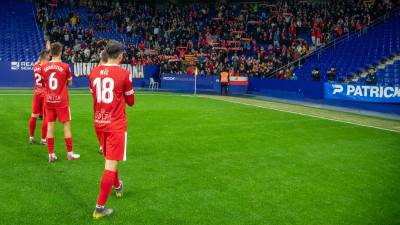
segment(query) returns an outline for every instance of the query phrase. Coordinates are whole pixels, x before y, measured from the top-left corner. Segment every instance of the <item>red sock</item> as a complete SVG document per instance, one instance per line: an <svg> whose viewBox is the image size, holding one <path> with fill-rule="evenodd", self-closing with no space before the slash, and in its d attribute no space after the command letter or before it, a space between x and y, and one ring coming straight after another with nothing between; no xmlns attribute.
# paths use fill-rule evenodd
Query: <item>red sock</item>
<svg viewBox="0 0 400 225"><path fill-rule="evenodd" d="M71 152L72 150L72 139L70 136L69 138L65 138L65 142L67 150L67 152Z"/></svg>
<svg viewBox="0 0 400 225"><path fill-rule="evenodd" d="M47 135L47 121L44 117L42 123L42 139L45 139Z"/></svg>
<svg viewBox="0 0 400 225"><path fill-rule="evenodd" d="M54 138L47 138L48 153L50 153L48 154L54 153Z"/></svg>
<svg viewBox="0 0 400 225"><path fill-rule="evenodd" d="M29 131L30 137L34 137L34 133L36 126L36 122L37 118L33 117L31 117L29 123Z"/></svg>
<svg viewBox="0 0 400 225"><path fill-rule="evenodd" d="M113 183L114 188L116 188L120 187L120 182L118 174L118 171L115 171L115 175L114 184Z"/></svg>
<svg viewBox="0 0 400 225"><path fill-rule="evenodd" d="M97 204L98 205L104 206L109 196L110 192L111 192L115 177L115 171L105 170L101 181L100 188L100 192L98 197Z"/></svg>

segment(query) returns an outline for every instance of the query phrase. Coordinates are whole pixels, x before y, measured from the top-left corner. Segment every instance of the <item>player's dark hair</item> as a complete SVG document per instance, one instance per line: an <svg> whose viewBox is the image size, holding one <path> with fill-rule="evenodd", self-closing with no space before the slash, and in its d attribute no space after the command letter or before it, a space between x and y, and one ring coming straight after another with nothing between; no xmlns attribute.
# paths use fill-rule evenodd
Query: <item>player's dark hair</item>
<svg viewBox="0 0 400 225"><path fill-rule="evenodd" d="M103 50L100 55L100 61L103 62L107 62L108 60L108 55L106 51L107 50Z"/></svg>
<svg viewBox="0 0 400 225"><path fill-rule="evenodd" d="M119 42L114 40L110 40L107 44L105 48L105 51L108 57L109 58L113 59L117 59L120 54L124 51L124 45Z"/></svg>
<svg viewBox="0 0 400 225"><path fill-rule="evenodd" d="M60 55L62 51L62 47L63 47L61 43L57 42L53 43L52 43L50 48L50 52L52 56L56 56Z"/></svg>
<svg viewBox="0 0 400 225"><path fill-rule="evenodd" d="M48 59L49 52L47 50L43 50L40 52L39 59L39 60L43 60Z"/></svg>

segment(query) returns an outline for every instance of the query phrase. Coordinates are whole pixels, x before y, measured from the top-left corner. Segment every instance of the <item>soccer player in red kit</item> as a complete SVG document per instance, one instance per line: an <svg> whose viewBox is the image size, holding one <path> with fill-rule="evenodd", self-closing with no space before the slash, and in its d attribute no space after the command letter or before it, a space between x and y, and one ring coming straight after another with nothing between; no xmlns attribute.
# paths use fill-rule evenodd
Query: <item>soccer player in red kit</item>
<svg viewBox="0 0 400 225"><path fill-rule="evenodd" d="M118 176L118 161L126 160L127 128L127 122L125 108L125 104L132 106L134 103L134 91L132 85L132 78L128 70L122 69L119 65L122 59L124 47L121 43L114 41L109 41L105 49L108 59L107 63L97 66L91 72L89 77L90 83L90 89L92 93L94 104L94 125L97 137L102 148L105 159L105 169L101 180L100 191L95 209L93 213L93 218L98 219L111 214L113 210L104 207L113 187L114 187L117 197L122 197L122 191L123 185Z"/></svg>
<svg viewBox="0 0 400 225"><path fill-rule="evenodd" d="M34 78L35 82L34 87L34 93L32 101L32 112L31 117L29 121L29 143L32 144L34 143L34 134L36 126L36 122L39 116L39 115L43 115L42 126L42 135L40 143L41 144L45 145L46 143L47 128L47 124L44 111L45 91L45 87L43 78L42 74L42 70L41 66L48 62L48 52L44 49L40 54L38 61L34 64Z"/></svg>
<svg viewBox="0 0 400 225"><path fill-rule="evenodd" d="M57 158L54 152L54 123L56 119L63 124L64 130L64 135L67 152L67 160L73 160L79 158L80 154L75 154L72 150L72 141L70 125L71 116L70 112L67 86L71 86L72 82L72 78L69 65L61 61L62 47L60 43L57 42L50 45L50 52L52 56L52 60L42 66L42 73L45 81L46 93L45 105L47 122L48 122L47 143L49 156L48 158L49 162L53 162L57 160Z"/></svg>
<svg viewBox="0 0 400 225"><path fill-rule="evenodd" d="M99 66L107 63L108 59L108 58L107 54L105 50L102 50L100 54L100 61L98 65ZM103 155L101 154L103 154L102 148L100 143L99 142L100 147L99 148L99 152L98 150L99 154Z"/></svg>

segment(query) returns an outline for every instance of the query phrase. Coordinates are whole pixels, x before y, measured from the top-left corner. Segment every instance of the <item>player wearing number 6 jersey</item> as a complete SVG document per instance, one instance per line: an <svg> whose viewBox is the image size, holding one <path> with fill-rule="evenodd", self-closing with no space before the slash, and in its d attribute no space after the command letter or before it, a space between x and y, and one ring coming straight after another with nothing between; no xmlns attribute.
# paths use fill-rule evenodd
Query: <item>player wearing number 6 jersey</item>
<svg viewBox="0 0 400 225"><path fill-rule="evenodd" d="M71 115L70 113L68 93L67 86L72 85L72 78L69 65L61 61L62 47L60 43L57 42L50 45L50 51L53 59L42 67L42 71L45 82L46 90L46 96L45 103L46 115L48 123L47 141L49 157L49 162L54 162L57 158L54 152L54 122L58 119L63 124L64 130L64 135L67 152L67 160L73 160L78 158L81 156L72 152L72 140L70 126Z"/></svg>
<svg viewBox="0 0 400 225"><path fill-rule="evenodd" d="M47 124L45 115L44 110L45 90L45 86L42 74L42 70L41 66L48 62L48 54L46 50L43 50L40 54L39 59L34 66L34 77L35 81L34 88L34 93L32 101L32 112L31 117L29 121L29 141L32 145L34 142L34 133L36 126L36 122L39 116L39 115L43 115L42 126L42 136L40 144L46 144Z"/></svg>
<svg viewBox="0 0 400 225"><path fill-rule="evenodd" d="M132 106L134 103L134 91L132 87L132 79L130 74L127 70L120 68L119 64L122 60L123 46L121 43L114 41L109 41L105 50L109 59L106 64L99 65L92 70L89 77L90 83L90 88L92 93L94 104L94 125L97 137L102 148L105 159L105 169L101 181L99 194L95 210L93 213L93 219L99 219L112 213L112 209L108 209L104 207L110 193L114 187L117 197L122 197L122 181L120 181L118 174L118 161L126 160L127 125L125 108L125 104Z"/></svg>

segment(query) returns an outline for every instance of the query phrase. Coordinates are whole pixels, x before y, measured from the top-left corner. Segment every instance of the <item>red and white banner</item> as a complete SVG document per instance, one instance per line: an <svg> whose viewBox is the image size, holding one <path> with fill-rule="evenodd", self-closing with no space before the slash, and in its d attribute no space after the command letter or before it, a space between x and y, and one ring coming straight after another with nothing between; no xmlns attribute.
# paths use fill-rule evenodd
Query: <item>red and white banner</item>
<svg viewBox="0 0 400 225"><path fill-rule="evenodd" d="M248 86L248 77L238 76L230 76L229 79L229 84L235 86Z"/></svg>

